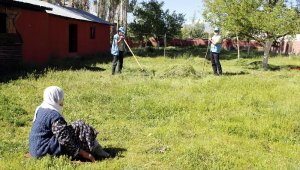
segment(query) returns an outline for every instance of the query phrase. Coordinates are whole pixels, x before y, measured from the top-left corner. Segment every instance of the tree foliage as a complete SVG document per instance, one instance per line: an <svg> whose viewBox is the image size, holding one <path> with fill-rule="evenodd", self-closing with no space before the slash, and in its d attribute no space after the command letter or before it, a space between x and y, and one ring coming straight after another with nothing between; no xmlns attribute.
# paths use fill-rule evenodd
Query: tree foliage
<svg viewBox="0 0 300 170"><path fill-rule="evenodd" d="M137 0L131 0L129 3L128 1L127 12L132 13L133 12L135 7L137 4Z"/></svg>
<svg viewBox="0 0 300 170"><path fill-rule="evenodd" d="M89 0L41 0L44 1L54 4L63 6L67 6L79 9L86 11L90 11L89 10L90 3Z"/></svg>
<svg viewBox="0 0 300 170"><path fill-rule="evenodd" d="M133 11L134 20L130 25L129 23L129 27L133 34L141 38L144 36L149 37L149 36L160 37L164 36L166 33L168 38L172 38L173 37L178 36L182 33L181 32L182 25L184 21L184 15L182 14L178 14L175 12L170 13L169 9L165 11L162 8L164 4L164 2L159 2L155 0L151 0L148 2L143 2L135 7Z"/></svg>
<svg viewBox="0 0 300 170"><path fill-rule="evenodd" d="M89 11L89 7L90 5L89 0L72 0L72 7L86 11Z"/></svg>
<svg viewBox="0 0 300 170"><path fill-rule="evenodd" d="M127 27L127 14L133 11L134 8L137 2L137 0L95 0L98 5L98 12L97 10L98 17L102 18L110 22L111 23L117 23L118 26L122 26Z"/></svg>
<svg viewBox="0 0 300 170"><path fill-rule="evenodd" d="M189 25L184 25L181 31L182 31L182 38L208 38L208 37L207 33L206 35L204 31L205 29L205 25L203 23L197 22L196 23L188 24Z"/></svg>
<svg viewBox="0 0 300 170"><path fill-rule="evenodd" d="M299 28L300 22L299 16L296 9L287 5L285 0L250 0L246 1L236 0L205 0L205 8L204 17L214 25L220 26L224 30L248 37L258 41L265 46L264 47L265 52L263 62L263 67L266 71L268 62L270 48L273 41L277 39L286 35L293 35L299 32Z"/></svg>

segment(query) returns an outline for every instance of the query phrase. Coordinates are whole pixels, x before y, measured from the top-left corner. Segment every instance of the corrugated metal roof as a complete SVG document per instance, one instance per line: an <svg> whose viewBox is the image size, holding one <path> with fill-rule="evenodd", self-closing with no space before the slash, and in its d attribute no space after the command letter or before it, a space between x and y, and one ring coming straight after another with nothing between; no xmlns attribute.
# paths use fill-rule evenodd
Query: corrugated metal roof
<svg viewBox="0 0 300 170"><path fill-rule="evenodd" d="M47 13L59 16L81 20L86 21L99 23L111 25L110 23L89 13L82 10L68 7L65 7L48 3L48 2L37 0L15 0L13 1L20 2L35 5L48 8L52 9L50 10L46 10Z"/></svg>
<svg viewBox="0 0 300 170"><path fill-rule="evenodd" d="M48 8L36 5L25 3L20 2L11 0L0 0L0 4L5 6L8 7L18 7L26 9L41 11L50 10L50 8Z"/></svg>

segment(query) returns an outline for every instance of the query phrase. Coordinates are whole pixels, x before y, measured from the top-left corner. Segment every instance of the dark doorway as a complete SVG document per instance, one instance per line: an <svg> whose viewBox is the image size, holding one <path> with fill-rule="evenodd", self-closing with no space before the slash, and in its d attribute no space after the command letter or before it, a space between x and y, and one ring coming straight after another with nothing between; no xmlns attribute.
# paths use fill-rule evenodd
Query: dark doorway
<svg viewBox="0 0 300 170"><path fill-rule="evenodd" d="M73 24L70 24L69 27L69 52L77 52L77 43L78 45L77 40L77 25Z"/></svg>
<svg viewBox="0 0 300 170"><path fill-rule="evenodd" d="M90 27L90 39L95 39L96 37L96 27Z"/></svg>
<svg viewBox="0 0 300 170"><path fill-rule="evenodd" d="M7 33L6 26L6 14L2 13L0 13L0 33Z"/></svg>

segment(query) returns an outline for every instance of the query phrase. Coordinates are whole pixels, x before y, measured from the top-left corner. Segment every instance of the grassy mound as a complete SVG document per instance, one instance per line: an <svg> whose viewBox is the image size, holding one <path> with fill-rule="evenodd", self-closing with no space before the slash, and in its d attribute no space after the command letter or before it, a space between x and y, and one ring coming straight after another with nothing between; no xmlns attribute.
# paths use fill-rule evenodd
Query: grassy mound
<svg viewBox="0 0 300 170"><path fill-rule="evenodd" d="M166 78L169 77L175 77L173 78L179 77L183 77L196 76L196 71L193 66L189 65L173 65L169 67L164 70L160 75L160 77Z"/></svg>

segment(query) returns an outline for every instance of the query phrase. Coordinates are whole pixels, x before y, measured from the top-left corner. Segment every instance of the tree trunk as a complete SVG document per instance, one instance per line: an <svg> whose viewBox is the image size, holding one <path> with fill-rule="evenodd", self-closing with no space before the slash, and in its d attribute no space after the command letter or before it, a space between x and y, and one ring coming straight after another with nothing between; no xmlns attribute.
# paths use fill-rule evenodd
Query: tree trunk
<svg viewBox="0 0 300 170"><path fill-rule="evenodd" d="M267 71L268 64L268 60L270 55L270 50L272 45L272 41L270 40L266 40L266 42L264 46L264 54L263 58L262 67L264 71Z"/></svg>
<svg viewBox="0 0 300 170"><path fill-rule="evenodd" d="M239 38L237 33L236 35L237 39L237 43L238 55L238 59L240 59L240 51Z"/></svg>
<svg viewBox="0 0 300 170"><path fill-rule="evenodd" d="M250 40L248 40L247 47L247 54L249 57L250 53L250 48L251 48L250 44Z"/></svg>
<svg viewBox="0 0 300 170"><path fill-rule="evenodd" d="M123 7L124 3L124 0L121 0L120 5L120 26L124 26L123 23L124 25L123 20L124 12L123 14L124 10L123 12L124 9L124 5Z"/></svg>
<svg viewBox="0 0 300 170"><path fill-rule="evenodd" d="M115 14L114 20L118 19L117 20L117 27L118 29L121 25L120 24L121 18L120 20L121 15L120 17L121 13L121 9L120 6L122 5L116 5Z"/></svg>
<svg viewBox="0 0 300 170"><path fill-rule="evenodd" d="M127 34L127 15L128 7L127 9L129 1L127 0L121 0L123 1L122 4L122 27L123 25L126 29L125 30Z"/></svg>
<svg viewBox="0 0 300 170"><path fill-rule="evenodd" d="M108 20L109 22L114 24L115 23L115 19L119 20L118 19L119 15L117 17L116 14L117 9L119 2L120 4L120 0L109 0L108 13ZM111 33L111 37L112 37L115 31L114 29ZM117 25L117 30L119 26L119 25ZM117 23L118 24L118 20Z"/></svg>
<svg viewBox="0 0 300 170"><path fill-rule="evenodd" d="M117 8L119 2L115 0L110 0L109 8L109 12L108 10L109 14L108 20L110 23L114 23L115 21L115 16Z"/></svg>
<svg viewBox="0 0 300 170"><path fill-rule="evenodd" d="M99 1L98 4L98 16L103 19L106 20L107 20L107 5L106 0L97 0Z"/></svg>
<svg viewBox="0 0 300 170"><path fill-rule="evenodd" d="M127 12L128 0L121 0L120 3L117 8L119 12L118 13L118 25L123 27L127 28Z"/></svg>

